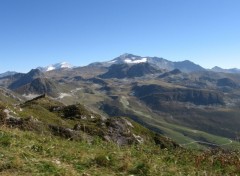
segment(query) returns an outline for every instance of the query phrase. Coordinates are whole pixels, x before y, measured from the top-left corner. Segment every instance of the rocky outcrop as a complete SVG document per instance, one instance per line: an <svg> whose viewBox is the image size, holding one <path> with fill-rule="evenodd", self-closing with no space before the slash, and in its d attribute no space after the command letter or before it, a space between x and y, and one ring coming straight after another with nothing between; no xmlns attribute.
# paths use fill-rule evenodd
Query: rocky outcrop
<svg viewBox="0 0 240 176"><path fill-rule="evenodd" d="M119 145L127 145L135 143L137 144L141 143L140 144L144 142L144 139L140 136L132 132L134 127L131 122L125 119L121 118L111 118L107 120L105 124L106 124L107 130L106 129L106 134L103 136L105 140L110 141L116 142Z"/></svg>
<svg viewBox="0 0 240 176"><path fill-rule="evenodd" d="M98 123L86 121L79 122L78 124L74 125L73 129L63 127L54 125L49 125L49 128L52 132L52 134L66 138L72 140L82 140L84 134L89 138L92 136L97 136L108 142L114 142L121 146L126 145L136 144L140 144L144 142L144 139L138 134L134 134L134 127L131 122L123 118L119 117L117 118L113 118L105 120L107 121L102 121Z"/></svg>

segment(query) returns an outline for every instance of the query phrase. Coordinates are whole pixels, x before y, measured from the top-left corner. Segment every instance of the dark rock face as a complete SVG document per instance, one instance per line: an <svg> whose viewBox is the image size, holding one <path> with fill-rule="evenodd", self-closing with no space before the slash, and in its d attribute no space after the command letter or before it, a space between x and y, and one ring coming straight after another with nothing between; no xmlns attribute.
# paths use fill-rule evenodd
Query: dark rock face
<svg viewBox="0 0 240 176"><path fill-rule="evenodd" d="M149 74L160 73L161 71L155 68L148 63L141 63L139 64L132 65L124 64L115 64L110 67L109 68L108 72L102 75L99 76L102 78L119 78L117 79L129 78L140 77Z"/></svg>
<svg viewBox="0 0 240 176"><path fill-rule="evenodd" d="M127 74L128 77L140 77L145 75L150 74L160 73L161 71L156 69L153 67L148 63L140 63L142 64L137 64L130 67Z"/></svg>
<svg viewBox="0 0 240 176"><path fill-rule="evenodd" d="M115 64L113 65L109 68L108 72L107 72L104 74L99 76L99 77L104 78L116 78L121 79L125 77L126 77L127 71L129 69L129 65L125 64L122 64L120 65Z"/></svg>
<svg viewBox="0 0 240 176"><path fill-rule="evenodd" d="M36 78L29 83L20 87L15 89L14 91L21 94L27 94L31 93L36 94L47 94L51 96L56 97L58 93L57 87L54 82L51 81L46 78Z"/></svg>
<svg viewBox="0 0 240 176"><path fill-rule="evenodd" d="M58 91L55 90L57 90L57 86L52 82L47 79L43 78L38 78L34 80L30 83L29 87L29 91L31 92L35 92L41 94L47 93L51 94L55 94L53 93Z"/></svg>
<svg viewBox="0 0 240 176"><path fill-rule="evenodd" d="M174 101L185 102L189 102L193 103L197 105L203 105L220 104L224 104L224 103L221 97L222 97L220 93L211 91L193 89L175 88L165 88L158 85L146 85L142 86L136 86L132 89L137 97L146 103L150 105L155 106L159 105L161 101Z"/></svg>
<svg viewBox="0 0 240 176"><path fill-rule="evenodd" d="M227 86L233 88L237 88L238 87L237 83L236 83L232 80L228 78L221 78L223 79L219 79L217 82L217 86Z"/></svg>
<svg viewBox="0 0 240 176"><path fill-rule="evenodd" d="M16 89L20 87L29 83L35 79L40 77L44 77L43 73L40 70L36 69L32 69L31 71L26 74L19 74L20 77L10 85L9 86L8 88L12 90Z"/></svg>

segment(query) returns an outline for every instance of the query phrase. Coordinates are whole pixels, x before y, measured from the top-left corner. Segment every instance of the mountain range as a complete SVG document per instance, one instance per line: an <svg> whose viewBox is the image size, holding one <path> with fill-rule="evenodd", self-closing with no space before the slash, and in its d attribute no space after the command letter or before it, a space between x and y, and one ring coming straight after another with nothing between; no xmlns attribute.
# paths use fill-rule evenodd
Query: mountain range
<svg viewBox="0 0 240 176"><path fill-rule="evenodd" d="M97 62L89 64L88 66L91 66L96 67L94 66L103 67L109 67L113 65L118 65L122 64L133 65L141 63L147 63L154 67L159 69L170 70L178 69L182 71L183 72L188 72L203 71L207 70L216 72L231 73L240 73L240 69L236 68L228 69L224 69L217 66L216 66L211 69L206 69L188 60L176 62L170 61L160 57L144 57L131 54L125 53L109 61L103 62ZM65 69L71 69L76 67L67 62L59 62L61 63L52 64L45 67L37 67L40 71L45 72L56 70ZM13 75L17 73L18 72L12 71L8 71L0 74L0 78L3 77Z"/></svg>
<svg viewBox="0 0 240 176"><path fill-rule="evenodd" d="M240 121L238 116L240 103L240 79L238 70L224 70L217 68L210 70L204 68L190 61L174 62L162 58L154 57L145 57L129 54L124 54L109 61L93 63L83 67L74 67L65 62L35 69L33 69L27 73L10 73L0 77L0 85L3 89L11 92L22 100L27 100L45 94L56 100L68 105L75 103L82 103L94 111L106 117L115 116L126 116L150 129L167 136L171 138L180 144L195 141L203 141L213 143L220 145L222 141L228 141L228 138L232 139L237 136Z"/></svg>
<svg viewBox="0 0 240 176"><path fill-rule="evenodd" d="M96 62L89 65L94 66L99 66L108 67L115 64L125 64L132 65L142 63L148 63L153 66L158 68L161 69L171 70L178 69L184 72L188 72L201 71L208 70L188 60L176 62L170 61L160 57L144 57L126 53L126 54L121 55L112 60L104 62ZM233 69L223 69L217 66L209 70L212 71L218 72L233 73L240 73L240 70L235 68Z"/></svg>

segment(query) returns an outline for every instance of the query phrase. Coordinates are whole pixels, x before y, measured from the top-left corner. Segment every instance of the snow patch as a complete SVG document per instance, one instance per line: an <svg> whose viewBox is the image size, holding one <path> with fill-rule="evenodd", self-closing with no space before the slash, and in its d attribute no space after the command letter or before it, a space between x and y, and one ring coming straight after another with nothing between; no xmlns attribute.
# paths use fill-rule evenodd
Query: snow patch
<svg viewBox="0 0 240 176"><path fill-rule="evenodd" d="M59 69L67 68L71 69L69 68L73 68L74 67L70 64L66 62L60 62L62 63L53 64L46 67L38 67L39 69L45 72L46 72Z"/></svg>
<svg viewBox="0 0 240 176"><path fill-rule="evenodd" d="M57 98L61 99L65 97L70 97L72 95L65 93L60 93L59 97Z"/></svg>
<svg viewBox="0 0 240 176"><path fill-rule="evenodd" d="M70 64L66 62L62 62L58 64L55 64L56 67L65 68L72 68L72 64L71 66Z"/></svg>
<svg viewBox="0 0 240 176"><path fill-rule="evenodd" d="M46 71L50 71L55 69L55 67L51 66L50 66L46 68Z"/></svg>
<svg viewBox="0 0 240 176"><path fill-rule="evenodd" d="M143 58L135 60L132 59L132 58L128 58L124 60L124 62L132 64L143 63L147 62L147 58Z"/></svg>
<svg viewBox="0 0 240 176"><path fill-rule="evenodd" d="M108 63L115 63L117 61L115 60L111 60L113 61L109 61Z"/></svg>
<svg viewBox="0 0 240 176"><path fill-rule="evenodd" d="M39 96L41 95L38 94L23 94L22 96L29 100L30 100Z"/></svg>
<svg viewBox="0 0 240 176"><path fill-rule="evenodd" d="M70 92L74 94L75 93L76 93L80 90L82 90L82 88L77 88L70 91Z"/></svg>

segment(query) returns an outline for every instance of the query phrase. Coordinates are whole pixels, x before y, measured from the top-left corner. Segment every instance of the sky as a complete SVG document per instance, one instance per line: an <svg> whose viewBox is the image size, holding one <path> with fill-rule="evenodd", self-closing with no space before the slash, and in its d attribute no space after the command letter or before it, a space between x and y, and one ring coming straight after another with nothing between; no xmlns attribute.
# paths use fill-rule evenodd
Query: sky
<svg viewBox="0 0 240 176"><path fill-rule="evenodd" d="M50 64L66 61L76 66L82 66L93 62L110 60L124 53L129 53L142 56L158 56L173 61L190 60L206 68L210 68L216 65L225 68L240 68L240 0L0 0L0 73L10 70L14 70L20 72L26 72L33 68L40 66L46 66Z"/></svg>

